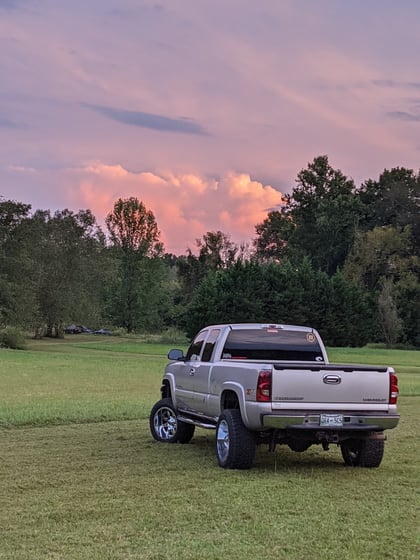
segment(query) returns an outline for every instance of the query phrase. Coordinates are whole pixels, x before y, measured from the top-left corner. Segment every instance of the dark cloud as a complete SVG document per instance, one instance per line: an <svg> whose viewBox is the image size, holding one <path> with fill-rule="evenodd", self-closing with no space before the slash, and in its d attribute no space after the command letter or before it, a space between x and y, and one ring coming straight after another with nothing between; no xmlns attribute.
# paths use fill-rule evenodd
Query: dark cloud
<svg viewBox="0 0 420 560"><path fill-rule="evenodd" d="M395 81L387 79L377 79L379 80L374 80L372 81L373 85L380 87L389 88L397 87L398 85Z"/></svg>
<svg viewBox="0 0 420 560"><path fill-rule="evenodd" d="M399 81L395 81L391 79L380 79L372 81L373 85L384 88L401 88L420 89L420 82L411 82Z"/></svg>
<svg viewBox="0 0 420 560"><path fill-rule="evenodd" d="M137 111L131 111L109 107L86 103L81 103L82 106L101 114L112 120L134 126L156 130L199 135L208 135L202 126L193 120L188 118L180 118L176 119L164 116Z"/></svg>
<svg viewBox="0 0 420 560"><path fill-rule="evenodd" d="M11 11L16 10L18 9L21 2L20 0L0 0L0 10Z"/></svg>
<svg viewBox="0 0 420 560"><path fill-rule="evenodd" d="M402 111L395 111L393 112L389 112L387 115L391 118L398 120L409 122L420 122L420 115L417 115L410 113Z"/></svg>
<svg viewBox="0 0 420 560"><path fill-rule="evenodd" d="M22 129L26 128L26 126L22 124L0 116L0 128L18 129Z"/></svg>

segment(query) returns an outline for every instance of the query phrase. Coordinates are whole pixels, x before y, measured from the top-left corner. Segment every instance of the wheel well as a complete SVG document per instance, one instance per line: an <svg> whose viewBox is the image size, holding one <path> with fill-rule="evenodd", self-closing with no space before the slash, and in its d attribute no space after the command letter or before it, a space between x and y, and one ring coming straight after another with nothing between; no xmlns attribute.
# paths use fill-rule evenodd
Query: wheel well
<svg viewBox="0 0 420 560"><path fill-rule="evenodd" d="M222 411L226 409L238 409L240 408L239 401L237 394L232 390L226 390L222 393L221 398L221 409Z"/></svg>
<svg viewBox="0 0 420 560"><path fill-rule="evenodd" d="M171 392L169 382L166 380L165 379L162 383L161 390L161 394L162 398L171 398Z"/></svg>

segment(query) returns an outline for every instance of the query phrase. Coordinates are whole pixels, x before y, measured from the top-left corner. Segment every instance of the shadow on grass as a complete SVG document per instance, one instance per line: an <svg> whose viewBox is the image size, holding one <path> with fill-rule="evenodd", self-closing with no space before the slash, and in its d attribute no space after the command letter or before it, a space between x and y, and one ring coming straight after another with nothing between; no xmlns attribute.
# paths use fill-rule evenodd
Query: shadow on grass
<svg viewBox="0 0 420 560"><path fill-rule="evenodd" d="M131 442L133 446L138 448L138 452L146 449L152 468L159 468L163 463L167 469L176 469L182 464L182 468L195 471L197 469L212 470L216 468L223 472L217 464L215 449L215 432L211 431L204 433L200 430L188 444L167 444L155 441L146 435L142 437L141 442ZM342 459L340 449L332 444L329 451L324 451L321 446L313 446L306 451L301 453L292 451L286 445L278 445L273 453L268 451L268 446L264 444L257 447L253 471L287 472L291 470L304 472L309 470L318 469L336 471L345 466Z"/></svg>

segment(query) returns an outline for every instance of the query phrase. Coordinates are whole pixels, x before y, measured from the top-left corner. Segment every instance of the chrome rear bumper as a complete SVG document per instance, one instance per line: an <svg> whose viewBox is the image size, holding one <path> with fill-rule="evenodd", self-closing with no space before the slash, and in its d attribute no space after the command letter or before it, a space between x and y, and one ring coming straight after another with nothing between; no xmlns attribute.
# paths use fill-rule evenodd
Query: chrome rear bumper
<svg viewBox="0 0 420 560"><path fill-rule="evenodd" d="M264 428L308 430L330 429L337 430L382 430L395 428L398 424L400 415L381 415L375 414L374 416L349 414L343 413L343 425L331 427L320 426L320 414L315 414L311 413L306 415L286 416L267 414L262 416L262 421Z"/></svg>

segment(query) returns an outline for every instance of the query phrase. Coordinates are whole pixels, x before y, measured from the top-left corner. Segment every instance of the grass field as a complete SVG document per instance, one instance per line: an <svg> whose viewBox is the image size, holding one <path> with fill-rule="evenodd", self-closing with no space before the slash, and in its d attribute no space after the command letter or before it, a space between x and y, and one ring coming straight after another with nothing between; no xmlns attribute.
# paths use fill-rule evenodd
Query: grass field
<svg viewBox="0 0 420 560"><path fill-rule="evenodd" d="M389 432L384 459L379 469L356 469L345 467L336 446L327 453L315 447L300 455L280 446L273 455L260 448L252 471L226 471L215 466L214 433L199 429L190 445L165 445L154 442L149 434L147 417L152 403L157 400L168 345L144 344L134 340L77 336L65 340L31 343L27 352L0 350L0 429L1 447L0 490L0 559L201 559L343 559L414 559L419 557L419 493L420 353L371 349L329 349L331 361L388 364L393 365L399 375L401 395L398 405L402 416L399 427Z"/></svg>

